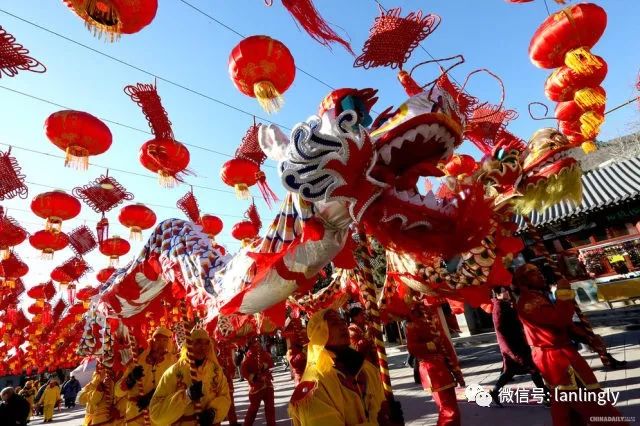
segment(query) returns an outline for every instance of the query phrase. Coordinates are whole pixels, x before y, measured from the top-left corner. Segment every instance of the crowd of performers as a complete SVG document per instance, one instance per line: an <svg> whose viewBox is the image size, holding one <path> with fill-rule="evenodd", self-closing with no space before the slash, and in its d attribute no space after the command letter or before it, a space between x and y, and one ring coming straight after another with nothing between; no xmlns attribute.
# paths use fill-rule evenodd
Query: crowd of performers
<svg viewBox="0 0 640 426"><path fill-rule="evenodd" d="M63 390L55 379L42 383L39 390L32 381L17 391L9 387L2 391L1 418L29 418L34 409L42 410L45 422L51 422L56 407L63 396L68 408L77 400L86 407L84 425L216 425L226 420L232 425L240 425L234 404L234 380L238 371L249 387L249 405L243 421L244 425L253 425L262 405L267 425L276 425L273 377L274 360L257 335L248 339L243 359L239 362L235 345L223 340L216 342L204 329L194 328L180 351L175 347L173 331L159 326L152 334L146 347L118 378L99 362L90 382L82 389L74 377L64 383ZM600 355L604 365L610 368L624 367L624 362L613 358L602 341L585 322L574 322L576 312L575 295L565 279L558 280L554 293L539 269L530 263L515 269L512 286L493 288L493 317L498 343L503 359L503 369L491 393L495 406L501 406L500 389L517 375L530 374L534 384L545 391L545 405L549 406L554 426L586 425L591 416L617 417L621 414L609 402L600 406L593 397L590 402L558 397L561 393L602 391L593 371L576 348L576 343L585 343ZM287 345L286 358L295 386L287 412L295 425L356 425L365 424L398 425L405 424L400 403L385 396L374 342L370 336L365 309L357 304L350 305L344 315L331 309L317 311L304 322L300 317L289 317L281 334ZM438 409L438 426L462 424L455 387L466 385L448 330L447 322L437 306L415 302L405 325L408 352L414 360L418 380L433 399Z"/></svg>

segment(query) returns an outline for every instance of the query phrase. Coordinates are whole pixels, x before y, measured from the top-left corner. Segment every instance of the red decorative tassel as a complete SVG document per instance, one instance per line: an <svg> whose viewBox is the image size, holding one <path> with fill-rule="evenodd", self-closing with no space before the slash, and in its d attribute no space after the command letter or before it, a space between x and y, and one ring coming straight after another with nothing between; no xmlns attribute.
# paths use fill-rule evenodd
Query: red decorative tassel
<svg viewBox="0 0 640 426"><path fill-rule="evenodd" d="M107 218L103 215L101 219L98 223L96 227L97 236L98 240L98 244L100 244L105 240L109 238L109 223Z"/></svg>
<svg viewBox="0 0 640 426"><path fill-rule="evenodd" d="M277 196L269 186L266 180L266 176L263 174L258 181L257 185L267 205L270 209L273 207L273 203L280 201Z"/></svg>
<svg viewBox="0 0 640 426"><path fill-rule="evenodd" d="M258 230L262 228L262 223L256 207L255 204L251 204L249 208L246 213L246 216L249 220Z"/></svg>
<svg viewBox="0 0 640 426"><path fill-rule="evenodd" d="M339 36L328 24L321 16L311 0L282 0L283 5L293 17L313 39L326 46L334 42L341 44L352 54L354 53L349 43Z"/></svg>

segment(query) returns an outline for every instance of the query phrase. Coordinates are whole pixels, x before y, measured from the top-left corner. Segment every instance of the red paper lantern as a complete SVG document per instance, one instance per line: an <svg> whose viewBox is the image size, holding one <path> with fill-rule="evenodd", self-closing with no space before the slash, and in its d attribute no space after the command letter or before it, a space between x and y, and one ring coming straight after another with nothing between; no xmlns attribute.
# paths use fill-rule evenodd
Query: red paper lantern
<svg viewBox="0 0 640 426"><path fill-rule="evenodd" d="M27 291L27 295L31 298L41 300L41 304L44 303L44 300L49 300L53 298L56 292L56 288L51 281L43 283L34 286Z"/></svg>
<svg viewBox="0 0 640 426"><path fill-rule="evenodd" d="M109 129L101 120L86 112L70 110L63 110L51 114L45 122L45 134L51 142L66 153L65 160L65 166L71 165L76 168L86 170L88 166L88 157L98 155L107 151L112 143L112 135Z"/></svg>
<svg viewBox="0 0 640 426"><path fill-rule="evenodd" d="M600 85L606 77L608 69L606 62L600 56L594 56L595 60L601 63L601 67L590 69L587 73L580 74L567 66L563 66L555 70L547 79L545 83L545 95L551 100L555 102L562 102L572 100L577 90L587 87L596 87Z"/></svg>
<svg viewBox="0 0 640 426"><path fill-rule="evenodd" d="M67 285L72 281L72 277L71 277L60 267L55 267L50 274L50 279L58 283L62 286L66 286Z"/></svg>
<svg viewBox="0 0 640 426"><path fill-rule="evenodd" d="M110 257L110 266L116 265L118 261L120 256L126 255L130 251L130 246L129 242L123 239L118 236L114 236L101 242L99 248L100 252L106 256Z"/></svg>
<svg viewBox="0 0 640 426"><path fill-rule="evenodd" d="M456 154L451 159L444 167L445 171L448 176L467 176L472 174L478 168L478 164L476 162L474 158L469 155L463 154L460 155Z"/></svg>
<svg viewBox="0 0 640 426"><path fill-rule="evenodd" d="M96 275L96 279L102 284L106 283L108 279L112 276L116 269L112 267L108 267L108 268L101 269Z"/></svg>
<svg viewBox="0 0 640 426"><path fill-rule="evenodd" d="M180 174L184 173L190 162L190 154L187 148L181 143L172 139L157 138L144 143L140 149L139 154L139 159L142 165L147 169L158 174L161 186L166 187L175 187L176 181L181 181Z"/></svg>
<svg viewBox="0 0 640 426"><path fill-rule="evenodd" d="M566 65L578 71L597 66L597 62L589 51L597 42L603 34L607 24L607 15L603 8L593 3L576 4L550 15L536 31L530 43L529 54L531 60L537 67L551 69Z"/></svg>
<svg viewBox="0 0 640 426"><path fill-rule="evenodd" d="M269 113L278 111L283 103L282 94L290 87L294 80L296 71L294 59L289 50L283 43L270 37L262 35L256 35L244 39L234 47L229 57L228 64L229 74L236 88L245 95L256 98L264 110Z"/></svg>
<svg viewBox="0 0 640 426"><path fill-rule="evenodd" d="M36 249L42 251L42 259L52 259L55 252L64 249L69 243L68 236L62 232L56 232L49 230L41 230L29 237L30 244Z"/></svg>
<svg viewBox="0 0 640 426"><path fill-rule="evenodd" d="M222 220L218 217L210 214L206 214L201 217L200 221L203 228L203 232L209 236L214 241L216 236L221 232L223 228L223 224Z"/></svg>
<svg viewBox="0 0 640 426"><path fill-rule="evenodd" d="M152 22L156 14L158 5L157 0L63 0L65 4L75 12L80 18L84 20L88 28L92 30L98 36L105 34L111 42L118 39L121 34L130 34L137 33Z"/></svg>
<svg viewBox="0 0 640 426"><path fill-rule="evenodd" d="M40 194L33 199L31 203L31 210L38 216L46 220L46 230L52 230L55 232L60 232L62 221L71 219L75 217L80 213L81 205L77 199L61 190L52 191Z"/></svg>
<svg viewBox="0 0 640 426"><path fill-rule="evenodd" d="M223 182L228 185L234 187L237 196L241 199L248 199L250 196L249 187L255 185L264 174L261 170L259 165L254 162L240 158L234 158L224 163L221 169L220 175Z"/></svg>
<svg viewBox="0 0 640 426"><path fill-rule="evenodd" d="M0 277L3 281L2 286L9 289L14 289L18 280L23 277L29 272L29 268L26 263L22 262L15 254L9 256L9 258L0 262L0 272L2 272Z"/></svg>
<svg viewBox="0 0 640 426"><path fill-rule="evenodd" d="M13 219L7 216L0 216L0 260L8 259L12 248L22 243L27 237L26 231Z"/></svg>
<svg viewBox="0 0 640 426"><path fill-rule="evenodd" d="M157 218L154 212L144 204L138 203L136 204L127 206L121 209L118 219L122 225L130 229L130 240L142 240L142 231L153 227L156 222Z"/></svg>
<svg viewBox="0 0 640 426"><path fill-rule="evenodd" d="M254 239L258 236L259 232L259 228L251 221L243 221L235 224L232 228L231 233L232 237L236 239L241 241L243 247L250 243Z"/></svg>

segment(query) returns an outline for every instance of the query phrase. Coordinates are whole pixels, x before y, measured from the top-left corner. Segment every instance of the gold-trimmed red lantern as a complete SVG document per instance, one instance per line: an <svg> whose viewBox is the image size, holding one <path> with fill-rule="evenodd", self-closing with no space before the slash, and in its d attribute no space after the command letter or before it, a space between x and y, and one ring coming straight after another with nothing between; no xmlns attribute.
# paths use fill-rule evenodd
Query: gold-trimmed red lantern
<svg viewBox="0 0 640 426"><path fill-rule="evenodd" d="M257 237L259 233L259 228L252 222L247 220L236 223L232 228L231 233L232 237L240 241L241 241L242 247L244 247L251 243Z"/></svg>
<svg viewBox="0 0 640 426"><path fill-rule="evenodd" d="M142 231L149 229L155 225L157 218L153 210L141 203L136 203L138 204L129 205L122 208L119 214L118 219L122 225L130 229L130 240L136 240L140 241L142 238Z"/></svg>
<svg viewBox="0 0 640 426"><path fill-rule="evenodd" d="M116 269L113 267L107 267L109 268L104 268L99 271L96 275L96 279L102 284L106 283L108 279L112 276Z"/></svg>
<svg viewBox="0 0 640 426"><path fill-rule="evenodd" d="M177 181L182 182L180 175L184 173L188 166L190 161L190 154L186 146L179 142L172 139L164 138L157 138L146 142L141 147L139 153L139 159L141 164L147 169L158 174L160 185L166 188L170 188L175 186Z"/></svg>
<svg viewBox="0 0 640 426"><path fill-rule="evenodd" d="M96 117L86 112L71 110L62 110L52 114L45 120L45 134L52 143L65 152L65 166L71 166L78 169L87 170L89 156L99 155L107 151L112 143L112 135L106 124Z"/></svg>
<svg viewBox="0 0 640 426"><path fill-rule="evenodd" d="M65 4L75 12L80 18L84 20L86 25L92 32L100 38L103 34L112 42L118 39L121 34L130 34L137 33L152 22L156 15L158 4L158 0L63 0Z"/></svg>
<svg viewBox="0 0 640 426"><path fill-rule="evenodd" d="M604 80L608 71L608 67L604 59L598 56L594 56L594 60L598 61L602 65L593 68L584 73L578 73L565 65L556 69L547 79L545 83L545 94L547 98L555 102L562 102L572 100L577 90L586 87L598 87Z"/></svg>
<svg viewBox="0 0 640 426"><path fill-rule="evenodd" d="M50 274L50 279L58 283L61 287L66 287L72 281L72 277L69 276L60 265L59 267L54 268Z"/></svg>
<svg viewBox="0 0 640 426"><path fill-rule="evenodd" d="M71 219L75 217L80 213L81 205L79 201L74 197L61 190L52 191L40 194L33 199L31 203L31 210L38 216L46 220L46 224L45 229L60 232L63 221Z"/></svg>
<svg viewBox="0 0 640 426"><path fill-rule="evenodd" d="M214 215L206 214L201 216L200 221L203 228L203 232L208 235L211 240L215 241L215 237L222 231L224 225L222 220L218 217Z"/></svg>
<svg viewBox="0 0 640 426"><path fill-rule="evenodd" d="M42 258L48 260L53 259L54 253L67 247L69 243L68 236L62 232L55 232L51 230L40 230L29 237L29 241L32 247L42 252Z"/></svg>
<svg viewBox="0 0 640 426"><path fill-rule="evenodd" d="M99 246L99 249L102 254L109 257L110 261L110 266L115 266L118 262L120 257L125 255L129 252L131 247L128 241L118 236L114 236L101 242Z"/></svg>
<svg viewBox="0 0 640 426"><path fill-rule="evenodd" d="M236 88L245 95L256 98L263 109L268 113L277 112L282 106L284 101L282 95L291 85L295 78L296 69L294 59L289 50L283 43L268 36L262 35L256 35L245 38L236 45L231 52L228 62L228 68L229 74Z"/></svg>
<svg viewBox="0 0 640 426"><path fill-rule="evenodd" d="M12 249L27 239L27 231L19 225L14 219L0 213L0 260L8 259Z"/></svg>
<svg viewBox="0 0 640 426"><path fill-rule="evenodd" d="M29 271L28 265L21 260L15 253L11 253L7 259L0 261L0 280L2 280L2 287L9 289L15 289L17 280L18 280L26 275Z"/></svg>
<svg viewBox="0 0 640 426"><path fill-rule="evenodd" d="M549 16L536 31L530 43L529 50L529 56L533 64L541 68L551 69L566 65L579 73L583 73L591 68L600 66L600 64L589 51L596 44L604 32L607 24L607 16L604 8L592 3L580 3L572 5Z"/></svg>

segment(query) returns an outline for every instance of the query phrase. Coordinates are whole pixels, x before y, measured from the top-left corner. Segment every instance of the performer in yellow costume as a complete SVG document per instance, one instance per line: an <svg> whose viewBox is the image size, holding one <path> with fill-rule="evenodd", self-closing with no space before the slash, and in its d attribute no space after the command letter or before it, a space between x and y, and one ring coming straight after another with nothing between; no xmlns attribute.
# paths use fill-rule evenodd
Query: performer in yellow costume
<svg viewBox="0 0 640 426"><path fill-rule="evenodd" d="M349 347L350 341L347 323L333 310L322 310L315 313L308 322L307 331L309 339L306 368L301 381L294 391L289 406L289 413L295 426L379 425L388 426L405 424L399 406L386 403L379 371L361 354Z"/></svg>
<svg viewBox="0 0 640 426"><path fill-rule="evenodd" d="M157 327L149 341L149 347L141 353L136 364L131 363L115 387L115 394L117 398L127 398L125 421L126 426L141 426L145 424L145 411L148 407L156 387L165 371L177 361L172 341L172 332L165 327ZM142 387L142 396L139 388ZM152 426L157 424L151 422Z"/></svg>
<svg viewBox="0 0 640 426"><path fill-rule="evenodd" d="M117 398L114 394L114 382L110 373L102 364L98 363L96 367L96 371L93 375L91 381L82 389L78 395L79 402L86 406L83 426L120 426L124 425L124 413L126 409L126 398Z"/></svg>
<svg viewBox="0 0 640 426"><path fill-rule="evenodd" d="M200 329L191 331L191 350L193 364L196 370L196 381L192 380L190 372L190 362L187 351L183 349L180 359L164 373L151 400L149 408L152 422L159 425L187 426L208 425L219 423L226 417L231 401L227 381L222 368L218 362L215 352L213 342L207 332ZM196 413L195 406L198 402L200 406L200 413Z"/></svg>
<svg viewBox="0 0 640 426"><path fill-rule="evenodd" d="M43 412L44 418L43 422L47 423L52 421L54 409L60 399L60 388L58 384L55 380L51 380L46 388L43 393L38 403L43 405Z"/></svg>

